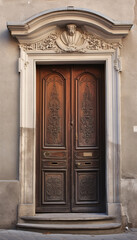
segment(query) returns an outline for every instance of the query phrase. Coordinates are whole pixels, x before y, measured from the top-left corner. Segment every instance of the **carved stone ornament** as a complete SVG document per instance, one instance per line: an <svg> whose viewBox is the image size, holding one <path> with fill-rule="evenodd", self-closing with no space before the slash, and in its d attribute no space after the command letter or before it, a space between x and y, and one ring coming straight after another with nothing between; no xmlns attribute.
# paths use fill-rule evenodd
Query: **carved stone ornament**
<svg viewBox="0 0 137 240"><path fill-rule="evenodd" d="M29 44L21 44L20 46L24 48L25 51L34 51L32 50L39 51L46 51L51 50L58 53L65 52L87 52L91 50L107 50L116 49L117 47L121 48L123 46L118 42L108 42L94 34L89 34L88 32L84 32L80 29L77 29L77 26L74 24L70 24L66 25L66 30L63 31L58 33L54 32L52 33L47 37L35 43Z"/></svg>

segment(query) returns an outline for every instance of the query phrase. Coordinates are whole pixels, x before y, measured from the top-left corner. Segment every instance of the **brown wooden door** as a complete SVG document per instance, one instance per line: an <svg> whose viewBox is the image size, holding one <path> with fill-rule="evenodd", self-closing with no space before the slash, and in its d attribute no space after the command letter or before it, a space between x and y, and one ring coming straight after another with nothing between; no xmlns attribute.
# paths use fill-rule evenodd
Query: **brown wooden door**
<svg viewBox="0 0 137 240"><path fill-rule="evenodd" d="M104 65L73 65L37 66L37 141L36 192L36 212L105 212L105 124L104 97L105 93L104 88Z"/></svg>

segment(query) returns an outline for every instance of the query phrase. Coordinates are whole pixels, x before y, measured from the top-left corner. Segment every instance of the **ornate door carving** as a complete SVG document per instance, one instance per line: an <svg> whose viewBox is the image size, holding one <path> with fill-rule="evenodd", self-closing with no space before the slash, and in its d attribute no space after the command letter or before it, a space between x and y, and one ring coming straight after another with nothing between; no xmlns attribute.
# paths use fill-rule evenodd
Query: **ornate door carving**
<svg viewBox="0 0 137 240"><path fill-rule="evenodd" d="M105 210L104 171L105 148L104 109L104 82L103 65L87 65L63 66L60 65L56 66L40 66L37 70L37 181L36 185L37 195L37 212L101 212Z"/></svg>
<svg viewBox="0 0 137 240"><path fill-rule="evenodd" d="M105 165L104 161L105 157L105 141L104 106L104 84L103 65L80 65L82 66L74 65L72 73L72 87L73 91L72 98L72 113L75 125L72 130L73 134L72 144L73 174L73 184L72 186L73 190L72 207L72 211L77 212L101 212L105 210L105 206L104 175L104 169Z"/></svg>

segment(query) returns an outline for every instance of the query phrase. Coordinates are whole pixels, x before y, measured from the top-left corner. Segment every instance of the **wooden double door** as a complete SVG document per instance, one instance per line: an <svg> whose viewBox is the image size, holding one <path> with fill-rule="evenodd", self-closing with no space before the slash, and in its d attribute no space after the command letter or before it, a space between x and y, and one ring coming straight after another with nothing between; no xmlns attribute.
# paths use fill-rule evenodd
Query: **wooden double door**
<svg viewBox="0 0 137 240"><path fill-rule="evenodd" d="M37 118L37 153L36 176L36 212L105 212L105 108L104 110L105 102L104 97L105 93L104 86L104 65L90 65L46 65L37 67Z"/></svg>

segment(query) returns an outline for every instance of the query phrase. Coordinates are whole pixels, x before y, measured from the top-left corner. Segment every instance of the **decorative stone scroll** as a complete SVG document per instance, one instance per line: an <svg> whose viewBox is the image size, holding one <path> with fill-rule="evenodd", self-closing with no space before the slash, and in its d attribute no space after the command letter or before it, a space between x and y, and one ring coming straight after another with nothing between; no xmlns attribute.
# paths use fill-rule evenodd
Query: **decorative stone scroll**
<svg viewBox="0 0 137 240"><path fill-rule="evenodd" d="M117 42L108 42L94 34L89 34L88 32L84 32L80 29L74 24L70 24L66 25L66 30L57 33L57 32L50 33L49 36L35 43L29 44L28 43L19 45L21 46L27 51L34 51L32 50L39 51L46 51L51 50L57 53L68 52L78 52L85 53L89 51L96 50L94 51L103 50L107 50L116 49L117 47L121 48L122 47L121 43Z"/></svg>

